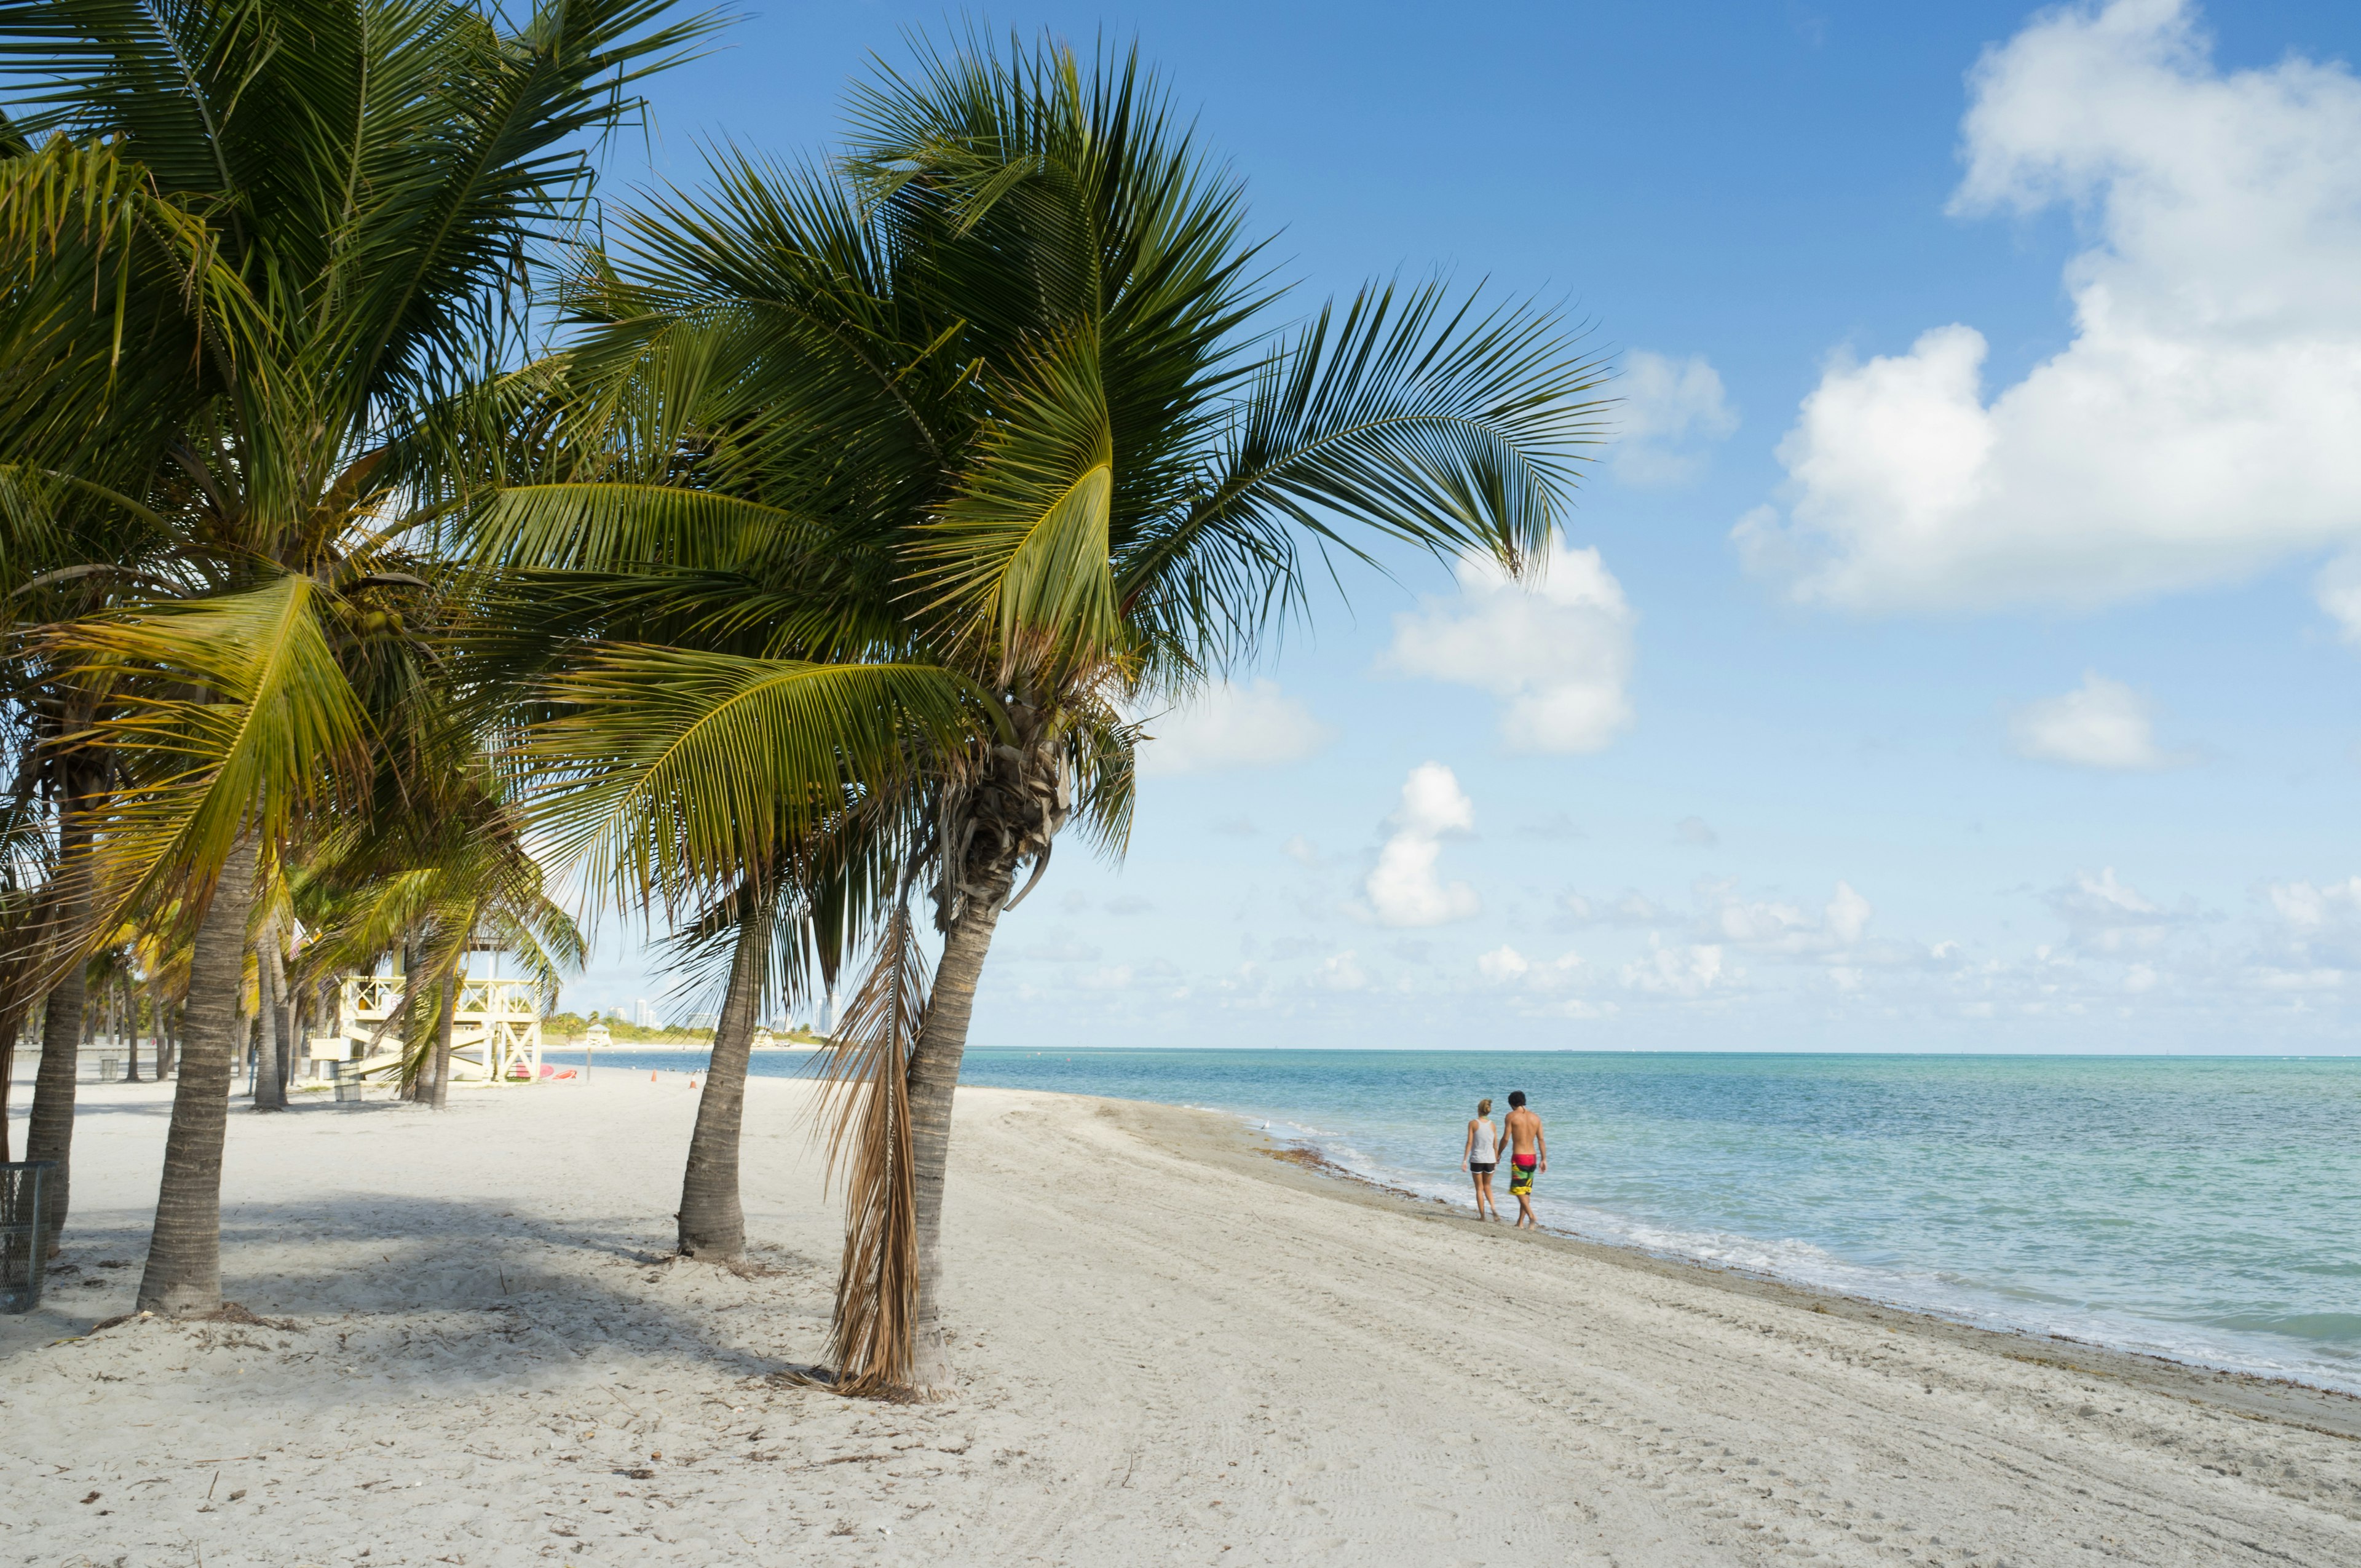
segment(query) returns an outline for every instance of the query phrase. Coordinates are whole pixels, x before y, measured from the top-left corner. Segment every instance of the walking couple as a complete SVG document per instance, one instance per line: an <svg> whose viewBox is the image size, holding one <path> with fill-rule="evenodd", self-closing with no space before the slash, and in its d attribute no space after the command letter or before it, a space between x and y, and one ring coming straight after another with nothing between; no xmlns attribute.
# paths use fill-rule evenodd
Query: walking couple
<svg viewBox="0 0 2361 1568"><path fill-rule="evenodd" d="M1488 1097L1479 1102L1475 1117L1468 1124L1461 1168L1473 1175L1479 1219L1488 1213L1496 1222L1499 1216L1491 1184L1504 1138L1511 1166L1510 1191L1521 1207L1517 1226L1538 1226L1530 1202L1535 1176L1547 1170L1546 1146L1541 1118L1526 1105L1526 1095L1521 1091L1509 1094L1510 1110L1501 1129L1496 1130L1490 1117L1493 1102Z"/></svg>

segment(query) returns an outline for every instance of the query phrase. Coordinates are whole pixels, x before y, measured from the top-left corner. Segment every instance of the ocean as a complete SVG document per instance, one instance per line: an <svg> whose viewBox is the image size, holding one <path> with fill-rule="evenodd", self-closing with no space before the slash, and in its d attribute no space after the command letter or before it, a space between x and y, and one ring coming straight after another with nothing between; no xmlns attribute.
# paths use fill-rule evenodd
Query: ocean
<svg viewBox="0 0 2361 1568"><path fill-rule="evenodd" d="M1389 1185L1469 1204L1459 1149L1477 1100L1522 1089L1546 1122L1552 1167L1535 1191L1543 1223L1566 1234L1816 1285L1971 1322L2044 1332L2361 1393L2361 1057L2310 1058L1074 1049L1048 1051L978 1048L967 1054L962 1081L1211 1107ZM806 1071L804 1058L757 1057L756 1072ZM697 1061L667 1052L639 1066L681 1070ZM631 1052L600 1051L598 1065L631 1066Z"/></svg>

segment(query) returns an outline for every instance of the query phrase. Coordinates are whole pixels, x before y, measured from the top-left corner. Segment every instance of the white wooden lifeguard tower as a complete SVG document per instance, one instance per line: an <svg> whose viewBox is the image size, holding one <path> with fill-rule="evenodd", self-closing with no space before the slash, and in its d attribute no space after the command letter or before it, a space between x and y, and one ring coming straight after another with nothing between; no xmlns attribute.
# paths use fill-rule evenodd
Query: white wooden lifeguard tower
<svg viewBox="0 0 2361 1568"><path fill-rule="evenodd" d="M541 1020L537 987L531 981L470 978L460 981L455 1003L452 1059L454 1082L501 1085L538 1081L541 1067ZM348 976L341 986L335 1034L311 1041L313 1059L356 1064L362 1075L398 1075L401 1063L400 1023L394 1021L401 1009L407 980L402 975Z"/></svg>

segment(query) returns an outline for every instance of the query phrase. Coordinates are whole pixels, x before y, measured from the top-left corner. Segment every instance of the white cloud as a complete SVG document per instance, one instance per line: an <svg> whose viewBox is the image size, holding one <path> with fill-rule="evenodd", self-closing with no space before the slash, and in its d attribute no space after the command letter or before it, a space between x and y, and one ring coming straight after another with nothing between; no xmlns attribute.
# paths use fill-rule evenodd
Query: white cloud
<svg viewBox="0 0 2361 1568"><path fill-rule="evenodd" d="M1328 989L1342 991L1356 991L1365 988L1368 978L1357 964L1356 952L1345 949L1323 961L1318 973L1318 982Z"/></svg>
<svg viewBox="0 0 2361 1568"><path fill-rule="evenodd" d="M1303 760L1322 751L1334 737L1334 730L1316 718L1301 702L1284 694L1275 682L1258 678L1243 686L1220 682L1148 725L1153 737L1139 748L1139 772L1145 775L1164 775L1280 764Z"/></svg>
<svg viewBox="0 0 2361 1568"><path fill-rule="evenodd" d="M1724 966L1722 948L1717 945L1696 945L1684 948L1654 946L1645 959L1625 964L1621 971L1622 982L1630 989L1656 993L1695 998L1735 978Z"/></svg>
<svg viewBox="0 0 2361 1568"><path fill-rule="evenodd" d="M2190 910L2170 911L2118 879L2114 867L2104 867L2099 874L2079 872L2072 882L2051 891L2048 902L2070 929L2076 948L2104 953L2150 949L2161 945L2170 928L2188 924L2195 917Z"/></svg>
<svg viewBox="0 0 2361 1568"><path fill-rule="evenodd" d="M2320 886L2307 881L2268 885L2265 891L2277 914L2289 926L2301 932L2317 931L2334 922L2351 919L2361 908L2361 875Z"/></svg>
<svg viewBox="0 0 2361 1568"><path fill-rule="evenodd" d="M2349 643L2361 643L2361 551L2351 551L2328 564L2314 577L2315 600L2338 624L2340 637Z"/></svg>
<svg viewBox="0 0 2361 1568"><path fill-rule="evenodd" d="M1478 971L1487 981L1502 985L1521 984L1531 991L1548 992L1559 990L1573 982L1585 964L1579 955L1569 951L1554 960L1538 964L1518 952L1512 946L1505 946L1479 956L1476 961Z"/></svg>
<svg viewBox="0 0 2361 1568"><path fill-rule="evenodd" d="M2027 705L2011 718L2013 746L2024 757L2089 768L2121 771L2152 771L2191 761L2187 754L2168 754L2158 745L2147 703L2132 687L2089 671L2081 688Z"/></svg>
<svg viewBox="0 0 2361 1568"><path fill-rule="evenodd" d="M1860 941L1873 910L1868 901L1841 880L1823 915L1827 930L1839 943L1848 946Z"/></svg>
<svg viewBox="0 0 2361 1568"><path fill-rule="evenodd" d="M1752 566L1787 578L1799 599L1857 609L1971 609L2026 604L2084 606L2235 579L2292 555L2361 544L2361 83L2347 67L2287 57L2268 68L2225 74L2213 65L2191 6L2175 0L2123 0L2047 11L1975 69L1954 212L2031 214L2065 205L2091 219L2092 241L2067 265L2076 330L2071 344L1986 402L1981 383L1986 340L1963 323L1929 330L1904 355L1833 361L1778 450L1794 485L1789 517L1760 508L1733 534ZM2322 582L2322 601L2350 628L2361 624L2361 566L2347 560Z"/></svg>
<svg viewBox="0 0 2361 1568"><path fill-rule="evenodd" d="M1504 945L1499 948L1480 955L1477 960L1477 969L1486 979L1497 982L1511 981L1523 976L1531 970L1531 963L1512 947Z"/></svg>
<svg viewBox="0 0 2361 1568"><path fill-rule="evenodd" d="M1389 927L1425 927L1467 918L1479 912L1480 899L1466 883L1442 883L1436 870L1443 835L1470 831L1474 826L1473 806L1448 767L1430 762L1411 770L1403 787L1400 806L1389 820L1395 830L1383 845L1365 886L1369 906L1379 923Z"/></svg>
<svg viewBox="0 0 2361 1568"><path fill-rule="evenodd" d="M1714 848L1719 844L1719 834L1702 817L1692 816L1676 822L1675 830L1676 838L1683 844L1703 848Z"/></svg>
<svg viewBox="0 0 2361 1568"><path fill-rule="evenodd" d="M1737 428L1739 419L1728 404L1721 377L1701 355L1680 359L1642 349L1627 356L1617 390L1623 400L1617 411L1618 439L1610 460L1618 477L1629 483L1644 486L1678 484L1695 477L1703 468L1706 445L1727 437Z"/></svg>
<svg viewBox="0 0 2361 1568"><path fill-rule="evenodd" d="M1627 689L1633 663L1632 612L1597 549L1572 550L1554 537L1545 573L1529 585L1511 582L1489 559L1466 558L1456 570L1460 591L1457 600L1429 599L1421 612L1399 615L1385 665L1401 674L1475 686L1505 700L1499 729L1514 750L1548 753L1585 753L1602 750L1634 721Z"/></svg>
<svg viewBox="0 0 2361 1568"><path fill-rule="evenodd" d="M1129 987L1134 977L1133 968L1126 965L1112 965L1098 968L1077 981L1078 988L1088 990L1122 990Z"/></svg>
<svg viewBox="0 0 2361 1568"><path fill-rule="evenodd" d="M1696 934L1731 947L1800 958L1825 955L1853 948L1861 941L1873 911L1870 903L1846 882L1839 881L1828 905L1816 915L1797 905L1775 900L1744 900L1736 895L1733 883L1702 883L1698 889L1703 908Z"/></svg>

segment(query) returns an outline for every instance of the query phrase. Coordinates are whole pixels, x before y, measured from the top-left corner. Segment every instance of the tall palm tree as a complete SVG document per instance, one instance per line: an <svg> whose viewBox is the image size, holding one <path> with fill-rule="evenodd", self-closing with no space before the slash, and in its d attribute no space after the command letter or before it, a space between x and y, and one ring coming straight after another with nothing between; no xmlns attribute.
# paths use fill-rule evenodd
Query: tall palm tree
<svg viewBox="0 0 2361 1568"><path fill-rule="evenodd" d="M1135 58L971 43L858 91L850 157L828 170L717 158L705 192L656 195L610 227L615 248L588 260L568 296L581 333L543 383L564 390L558 463L507 489L476 520L482 548L633 619L634 649L567 739L591 754L693 733L716 749L738 720L662 677L671 660L928 662L966 677L977 693L968 742L925 757L893 806L863 826L895 861L868 934L882 940L840 1043L865 1123L840 1124L839 1150L859 1151L836 1348L845 1387L941 1386L939 1228L951 1102L976 992L999 916L1038 880L1066 826L1118 853L1129 827L1135 713L1254 658L1269 629L1306 604L1305 552L1364 554L1383 540L1532 569L1565 506L1604 373L1546 311L1380 284L1290 323L1246 231L1241 185L1204 159ZM748 731L737 773L642 779L674 821L740 825L744 802L790 792ZM900 898L927 890L943 946L929 984Z"/></svg>
<svg viewBox="0 0 2361 1568"><path fill-rule="evenodd" d="M670 20L665 0L548 0L515 27L474 0L203 0L153 9L98 0L16 0L0 6L0 78L13 90L12 158L0 170L0 336L29 371L0 389L0 471L19 510L96 507L115 520L118 549L87 566L139 576L137 609L52 628L38 644L109 700L90 728L121 756L124 783L91 840L92 930L178 894L198 910L178 1090L140 1308L181 1315L219 1308L219 1158L248 920L258 883L326 804L357 790L371 770L372 706L434 674L402 620L435 579L403 544L430 531L447 493L434 409L517 352L528 320L520 269L584 211L595 139L634 110L631 83L680 54L709 23Z"/></svg>

